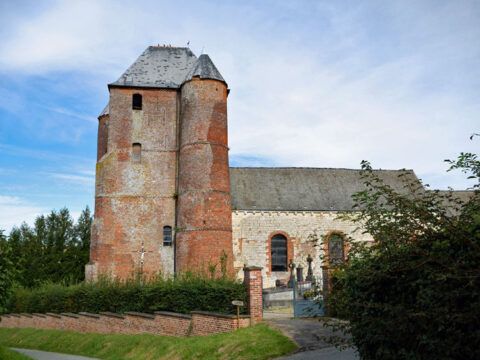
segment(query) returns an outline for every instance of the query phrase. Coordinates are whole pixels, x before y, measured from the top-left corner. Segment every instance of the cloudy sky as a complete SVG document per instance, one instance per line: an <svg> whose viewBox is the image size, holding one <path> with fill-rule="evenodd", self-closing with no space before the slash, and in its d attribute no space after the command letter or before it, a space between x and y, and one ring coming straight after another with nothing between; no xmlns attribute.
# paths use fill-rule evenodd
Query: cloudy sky
<svg viewBox="0 0 480 360"><path fill-rule="evenodd" d="M443 160L464 151L479 152L480 140L470 141L469 136L480 129L480 2L475 0L319 1L157 1L89 1L17 1L0 1L0 229L7 230L25 220L31 224L36 215L67 206L76 217L86 205L93 207L97 117L108 100L107 83L115 81L147 46L161 44L190 47L197 54L208 53L229 84L229 137L232 166L289 166L357 168L362 159L370 160L374 167L388 169L409 168L433 188L465 189L469 184L461 173L444 173L447 167Z"/></svg>

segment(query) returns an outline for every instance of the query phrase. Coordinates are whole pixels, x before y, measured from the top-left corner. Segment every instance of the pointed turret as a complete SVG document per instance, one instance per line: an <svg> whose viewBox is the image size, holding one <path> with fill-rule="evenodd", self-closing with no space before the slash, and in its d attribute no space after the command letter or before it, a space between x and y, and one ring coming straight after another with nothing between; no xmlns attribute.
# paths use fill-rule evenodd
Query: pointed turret
<svg viewBox="0 0 480 360"><path fill-rule="evenodd" d="M201 55L188 75L181 89L181 131L180 135L179 176L176 251L177 269L181 271L206 269L208 265L219 264L221 259L226 257L225 269L228 273L233 274L232 217L228 155L227 106L227 84L207 54ZM220 264L216 269L220 271Z"/></svg>
<svg viewBox="0 0 480 360"><path fill-rule="evenodd" d="M207 54L202 54L197 60L193 68L190 70L185 79L185 83L193 78L207 79L216 80L226 83L224 79L210 58Z"/></svg>

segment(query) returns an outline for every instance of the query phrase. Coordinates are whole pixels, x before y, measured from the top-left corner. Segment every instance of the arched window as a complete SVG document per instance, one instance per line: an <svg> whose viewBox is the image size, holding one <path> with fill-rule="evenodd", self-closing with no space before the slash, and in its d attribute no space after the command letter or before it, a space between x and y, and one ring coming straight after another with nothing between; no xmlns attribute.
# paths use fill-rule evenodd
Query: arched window
<svg viewBox="0 0 480 360"><path fill-rule="evenodd" d="M133 94L132 103L132 109L135 110L141 110L142 108L142 95L138 94Z"/></svg>
<svg viewBox="0 0 480 360"><path fill-rule="evenodd" d="M132 148L133 162L140 163L141 161L141 144L139 143L134 143L133 145L132 143Z"/></svg>
<svg viewBox="0 0 480 360"><path fill-rule="evenodd" d="M281 234L275 234L271 239L271 271L287 271L287 240L285 236Z"/></svg>
<svg viewBox="0 0 480 360"><path fill-rule="evenodd" d="M163 245L166 246L172 246L172 227L170 226L164 226L163 231Z"/></svg>
<svg viewBox="0 0 480 360"><path fill-rule="evenodd" d="M329 264L336 264L344 262L344 238L341 234L333 233L328 238L328 258Z"/></svg>

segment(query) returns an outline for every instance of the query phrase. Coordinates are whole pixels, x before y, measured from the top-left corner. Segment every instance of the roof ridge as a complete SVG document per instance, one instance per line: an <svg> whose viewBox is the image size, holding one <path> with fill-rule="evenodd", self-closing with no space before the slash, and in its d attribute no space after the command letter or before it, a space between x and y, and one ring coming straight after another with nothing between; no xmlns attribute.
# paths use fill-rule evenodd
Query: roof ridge
<svg viewBox="0 0 480 360"><path fill-rule="evenodd" d="M156 88L179 89L183 83L187 75L197 62L197 58L193 52L187 47L157 46L148 46L116 81L107 86L112 87L147 88Z"/></svg>
<svg viewBox="0 0 480 360"><path fill-rule="evenodd" d="M324 170L338 170L359 171L363 171L362 169L342 168L320 167L264 167L262 166L258 167L254 166L250 167L244 167L230 166L231 169L303 169ZM374 171L390 171L388 172L395 171L415 171L412 169L383 169L379 168L381 169L371 169Z"/></svg>

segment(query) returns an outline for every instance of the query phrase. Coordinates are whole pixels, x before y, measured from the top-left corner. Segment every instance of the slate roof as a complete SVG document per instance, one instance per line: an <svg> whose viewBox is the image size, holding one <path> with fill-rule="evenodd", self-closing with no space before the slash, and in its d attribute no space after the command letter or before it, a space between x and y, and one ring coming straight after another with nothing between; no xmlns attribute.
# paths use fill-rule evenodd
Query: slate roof
<svg viewBox="0 0 480 360"><path fill-rule="evenodd" d="M98 117L105 116L103 115L108 115L109 113L109 103L107 103L107 104L101 113Z"/></svg>
<svg viewBox="0 0 480 360"><path fill-rule="evenodd" d="M197 58L189 48L179 47L165 47L149 46L126 71L122 74L118 80L108 85L111 86L134 87L169 88L177 89L181 86L190 70L196 65Z"/></svg>
<svg viewBox="0 0 480 360"><path fill-rule="evenodd" d="M480 198L480 194L472 190L440 190L438 193L441 195L447 196L450 195L453 199L445 198L443 201L444 206L448 209L450 214L454 215L458 215L458 211L459 205L454 202L459 201L465 203L475 196Z"/></svg>
<svg viewBox="0 0 480 360"><path fill-rule="evenodd" d="M109 84L109 86L120 87L132 87L165 88L178 89L185 82L195 77L218 80L226 83L224 79L208 55L204 54L197 58L189 48L181 47L171 47L151 46L146 49L128 69L123 73L117 81ZM109 106L107 105L99 116L109 115Z"/></svg>
<svg viewBox="0 0 480 360"><path fill-rule="evenodd" d="M354 203L350 195L365 189L363 182L360 176L360 170L323 168L254 168L232 167L230 171L232 206L233 210L280 210L284 211L321 210L347 211L352 210ZM400 193L407 193L403 181L420 182L412 170L408 170L403 179L398 177L400 170L374 170L387 184Z"/></svg>
<svg viewBox="0 0 480 360"><path fill-rule="evenodd" d="M195 77L198 77L202 79L212 79L221 81L226 83L222 76L208 55L202 54L198 59L193 68L189 72L186 76L185 81L188 81Z"/></svg>

